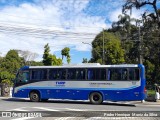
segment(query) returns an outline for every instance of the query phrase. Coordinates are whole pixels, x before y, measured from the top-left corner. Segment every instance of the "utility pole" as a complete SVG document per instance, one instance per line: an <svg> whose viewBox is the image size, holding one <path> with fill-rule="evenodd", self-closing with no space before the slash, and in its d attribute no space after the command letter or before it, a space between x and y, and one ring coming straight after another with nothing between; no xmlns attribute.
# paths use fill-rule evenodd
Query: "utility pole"
<svg viewBox="0 0 160 120"><path fill-rule="evenodd" d="M105 62L105 58L104 49L104 27L103 29L103 49L102 60L102 64L106 64L103 62Z"/></svg>
<svg viewBox="0 0 160 120"><path fill-rule="evenodd" d="M140 35L141 31L140 30L140 26L138 27L139 29L138 35L139 41L139 63L142 64L143 64L142 58L143 60L142 55L142 40Z"/></svg>

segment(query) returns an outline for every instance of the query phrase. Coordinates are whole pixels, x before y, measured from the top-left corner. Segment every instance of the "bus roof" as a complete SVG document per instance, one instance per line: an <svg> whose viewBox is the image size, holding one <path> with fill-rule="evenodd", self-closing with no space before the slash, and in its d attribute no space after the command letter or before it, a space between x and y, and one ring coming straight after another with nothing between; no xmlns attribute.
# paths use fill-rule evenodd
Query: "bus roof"
<svg viewBox="0 0 160 120"><path fill-rule="evenodd" d="M115 67L138 67L138 64L126 64L112 65L107 65L93 64L73 64L75 65L70 65L56 66L28 66L28 69L32 69L45 68L102 68L113 67L117 68Z"/></svg>

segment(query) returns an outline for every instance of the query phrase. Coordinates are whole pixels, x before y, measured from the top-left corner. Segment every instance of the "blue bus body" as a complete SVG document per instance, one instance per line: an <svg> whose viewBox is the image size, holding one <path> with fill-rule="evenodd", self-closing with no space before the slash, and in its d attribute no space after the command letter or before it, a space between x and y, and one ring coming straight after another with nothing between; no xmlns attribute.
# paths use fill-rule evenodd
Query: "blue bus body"
<svg viewBox="0 0 160 120"><path fill-rule="evenodd" d="M23 71L27 72L28 76L28 80L21 82L15 82L12 96L14 97L25 98L29 98L32 91L37 91L39 95L40 99L61 99L82 100L88 100L90 97L91 93L96 92L100 93L102 97L103 101L141 101L145 99L146 98L145 83L146 85L145 70L144 65L140 64L138 65L112 65L108 66L106 65L94 66L67 67L62 67L64 66L58 67L48 66L42 67L32 67L28 66L22 67L19 71L23 72ZM103 80L87 80L90 78L85 76L89 75L89 72L83 77L86 79L80 80L75 80L77 79L72 80L68 79L60 79L50 80L49 77L53 74L48 74L51 68L52 69L61 69L61 70L65 69L67 74L70 71L67 69L73 69L85 69L85 73L86 73L86 69L89 71L89 69L98 69L97 71L101 69L102 67L105 71L103 72L106 73ZM122 68L121 73L122 73L124 68L125 70L126 68L128 77L124 80L109 80L108 75L114 70L108 71L111 69L120 69ZM32 80L34 75L36 76L38 74L34 71L36 70L43 70L47 69L46 76L47 76L45 80ZM131 79L130 74L137 74L134 72L130 72L131 70L129 69L133 69L135 68L139 70L139 79L137 80L129 80L127 79Z"/></svg>

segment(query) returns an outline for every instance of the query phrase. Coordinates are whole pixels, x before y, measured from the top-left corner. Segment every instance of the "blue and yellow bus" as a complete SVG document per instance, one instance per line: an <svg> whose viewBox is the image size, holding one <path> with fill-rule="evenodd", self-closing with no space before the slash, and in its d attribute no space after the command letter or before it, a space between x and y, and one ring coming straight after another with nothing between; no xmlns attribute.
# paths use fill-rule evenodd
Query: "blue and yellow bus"
<svg viewBox="0 0 160 120"><path fill-rule="evenodd" d="M46 101L49 99L61 99L82 100L88 100L94 104L99 104L105 101L141 101L145 99L146 95L145 84L146 84L145 71L145 67L141 64L133 64L111 65L89 64L81 64L77 65L55 66L25 66L19 69L18 73L17 73L13 89L12 97L26 98L30 98L31 101L35 102L42 101Z"/></svg>

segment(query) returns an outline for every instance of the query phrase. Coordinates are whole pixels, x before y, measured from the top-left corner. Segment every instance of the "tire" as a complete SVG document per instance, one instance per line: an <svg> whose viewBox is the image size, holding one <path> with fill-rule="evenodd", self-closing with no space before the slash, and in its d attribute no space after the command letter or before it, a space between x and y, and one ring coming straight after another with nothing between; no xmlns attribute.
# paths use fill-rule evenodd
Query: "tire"
<svg viewBox="0 0 160 120"><path fill-rule="evenodd" d="M41 99L42 102L44 102L48 101L48 99Z"/></svg>
<svg viewBox="0 0 160 120"><path fill-rule="evenodd" d="M39 102L40 100L40 96L38 92L33 91L33 92L30 93L30 101L35 102Z"/></svg>
<svg viewBox="0 0 160 120"><path fill-rule="evenodd" d="M103 98L101 94L98 92L93 92L92 94L91 92L89 99L92 104L101 104L103 102Z"/></svg>

